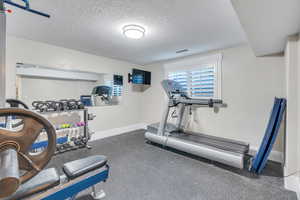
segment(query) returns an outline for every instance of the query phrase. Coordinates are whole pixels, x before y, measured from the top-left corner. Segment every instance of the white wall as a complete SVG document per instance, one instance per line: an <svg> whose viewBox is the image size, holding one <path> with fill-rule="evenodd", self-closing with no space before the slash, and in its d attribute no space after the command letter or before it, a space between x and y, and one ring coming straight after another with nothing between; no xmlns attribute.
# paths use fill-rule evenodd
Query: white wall
<svg viewBox="0 0 300 200"><path fill-rule="evenodd" d="M71 68L75 70L91 71L92 72L112 74L116 73L124 76L124 95L121 104L116 106L96 107L91 109L98 117L92 122L90 124L91 129L95 131L101 131L109 129L130 126L142 122L140 109L141 105L141 98L142 93L136 92L132 92L131 87L127 82L127 73L129 73L133 67L138 67L130 63L112 59L92 55L72 50L50 45L43 43L28 40L12 37L8 37L7 41L6 80L6 97L15 97L16 93L16 84L15 67L18 62L34 64L51 67Z"/></svg>
<svg viewBox="0 0 300 200"><path fill-rule="evenodd" d="M285 76L284 61L283 57L270 57L258 58L254 56L251 50L247 45L208 53L223 53L222 74L222 88L223 100L228 104L228 108L222 108L218 114L214 113L211 109L202 108L197 111L191 125L193 130L210 134L239 140L249 142L253 148L259 146L264 133L275 96L281 97L285 95ZM32 41L13 37L8 37L7 52L7 77L6 84L7 92L7 97L15 97L15 66L17 62L38 64L43 66L69 68L76 70L93 71L99 73L113 73L122 74L125 80L124 93L121 104L117 106L112 106L91 108L91 110L97 114L97 120L91 123L91 128L96 131L102 131L110 129L123 127L145 122L150 123L159 121L162 113L164 101L164 94L160 85L160 81L164 79L164 71L163 66L166 62L150 65L145 67L146 70L152 71L152 86L144 92L133 92L130 85L127 82L127 74L133 67L137 67L130 63L92 55L72 50ZM277 144L275 149L282 152L282 144ZM196 55L191 58L196 58L203 55Z"/></svg>
<svg viewBox="0 0 300 200"><path fill-rule="evenodd" d="M299 141L300 137L300 133L299 128L297 132L298 146L297 144L298 149L298 153L296 157L298 161L298 169L297 167L298 173L298 181L299 179L298 185L298 189L299 189L298 193L299 197L298 197L300 200L300 172L299 174L300 170L300 144L299 146L300 140ZM298 68L298 77L300 77L300 33L298 36L298 47L297 49L298 53L297 66L298 64L297 70ZM300 98L300 94L299 79L297 83L298 89L297 87L298 91L298 101ZM300 124L300 108L298 105L298 120L297 124Z"/></svg>
<svg viewBox="0 0 300 200"><path fill-rule="evenodd" d="M223 53L222 72L222 97L224 102L228 104L228 108L222 108L218 114L214 113L212 109L204 108L199 109L194 115L194 119L191 123L191 129L195 131L201 132L223 137L249 142L252 148L259 147L266 128L273 104L274 97L285 97L285 70L283 57L265 57L259 58L255 57L251 49L247 45L238 47L212 52L206 54ZM164 103L164 95L160 83L164 76L164 72L163 65L167 62L153 64L146 67L148 70L152 71L153 75L152 87L146 91L144 97L148 104L144 109L145 114L144 118L147 123L151 123L159 121L161 117L161 113ZM274 150L282 151L283 146L281 142L277 142ZM197 58L205 54L187 57L183 59Z"/></svg>
<svg viewBox="0 0 300 200"><path fill-rule="evenodd" d="M295 35L289 37L287 43L285 51L286 78L287 107L287 120L286 129L285 152L286 154L285 159L284 172L285 180L284 178L285 187L290 190L297 192L299 199L300 197L300 148L299 143L300 135L299 131L300 113L299 101L300 97L299 77L300 75L300 43L299 36Z"/></svg>
<svg viewBox="0 0 300 200"><path fill-rule="evenodd" d="M296 57L298 57L297 61L298 77L299 77L300 77L300 33L298 36L298 42L297 40L298 45L297 50L298 56ZM298 101L300 98L300 87L299 82L300 84L299 78L298 79L297 86L298 92L297 90L298 94ZM298 105L298 120L297 124L300 124L300 108ZM299 156L298 159L299 162L298 163L299 169L298 169L300 172L300 158ZM300 145L298 145L298 155L300 156ZM300 132L298 128L298 135L297 133L299 140L300 138Z"/></svg>
<svg viewBox="0 0 300 200"><path fill-rule="evenodd" d="M5 47L6 33L6 29L1 28L0 33L0 107L4 106L5 98L5 61L5 50L4 52ZM5 13L2 11L0 11L0 27L6 27L5 23L6 23L5 17L6 19Z"/></svg>
<svg viewBox="0 0 300 200"><path fill-rule="evenodd" d="M298 53L297 55L298 50L297 37L290 37L288 40L285 52L286 77L286 90L288 103L287 104L287 115L286 138L286 153L285 162L286 164L284 170L285 175L287 176L297 172L297 165L298 159L295 159L295 155L297 155L298 151L298 130L299 110L298 102L300 93L299 92L299 85L298 75L300 72L298 69L297 59Z"/></svg>

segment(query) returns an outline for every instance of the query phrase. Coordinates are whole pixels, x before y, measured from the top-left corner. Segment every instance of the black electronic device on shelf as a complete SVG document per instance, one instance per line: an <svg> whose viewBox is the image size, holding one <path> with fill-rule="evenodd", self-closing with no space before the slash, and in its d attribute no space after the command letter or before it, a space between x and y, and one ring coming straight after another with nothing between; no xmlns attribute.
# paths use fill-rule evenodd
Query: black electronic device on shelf
<svg viewBox="0 0 300 200"><path fill-rule="evenodd" d="M138 69L133 69L132 72L132 74L129 73L128 76L128 82L133 84L142 85L151 85L151 72Z"/></svg>

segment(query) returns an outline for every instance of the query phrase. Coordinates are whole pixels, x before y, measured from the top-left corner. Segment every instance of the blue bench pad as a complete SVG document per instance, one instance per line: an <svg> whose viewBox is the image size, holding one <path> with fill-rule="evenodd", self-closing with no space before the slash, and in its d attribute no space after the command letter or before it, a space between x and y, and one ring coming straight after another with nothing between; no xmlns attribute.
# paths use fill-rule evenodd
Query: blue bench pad
<svg viewBox="0 0 300 200"><path fill-rule="evenodd" d="M106 165L107 163L107 158L104 156L98 155L94 155L96 156L89 156L89 157L77 160L64 164L63 169L64 173L66 174L69 179L74 179L85 174L94 170L99 169Z"/></svg>

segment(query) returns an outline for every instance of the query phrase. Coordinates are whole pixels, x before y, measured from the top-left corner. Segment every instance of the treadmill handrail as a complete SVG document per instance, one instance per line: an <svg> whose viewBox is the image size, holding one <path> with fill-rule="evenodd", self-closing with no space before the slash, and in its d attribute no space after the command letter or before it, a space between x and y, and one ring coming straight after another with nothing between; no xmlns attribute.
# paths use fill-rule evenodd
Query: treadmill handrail
<svg viewBox="0 0 300 200"><path fill-rule="evenodd" d="M179 98L181 99L175 99L176 103L190 104L193 105L203 105L212 107L216 104L223 104L223 101L219 99L195 99L191 98L189 99L183 98Z"/></svg>

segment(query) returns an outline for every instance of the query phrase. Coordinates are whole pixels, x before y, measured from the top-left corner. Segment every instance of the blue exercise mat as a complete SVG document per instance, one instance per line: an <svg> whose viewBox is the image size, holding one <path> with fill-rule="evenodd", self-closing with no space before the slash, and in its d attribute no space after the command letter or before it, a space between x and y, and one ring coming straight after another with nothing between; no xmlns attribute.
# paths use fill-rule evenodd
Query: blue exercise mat
<svg viewBox="0 0 300 200"><path fill-rule="evenodd" d="M275 97L274 104L271 114L265 134L258 152L252 160L252 165L250 170L256 172L257 172L260 165L262 161L268 146L269 141L273 134L275 125L277 120L280 109L281 103L281 99Z"/></svg>
<svg viewBox="0 0 300 200"><path fill-rule="evenodd" d="M281 103L281 107L279 113L275 128L272 136L269 141L267 149L263 157L261 164L259 166L257 173L260 174L266 165L269 156L272 150L274 144L278 135L281 123L284 116L285 111L286 107L286 100L284 99L282 99Z"/></svg>

